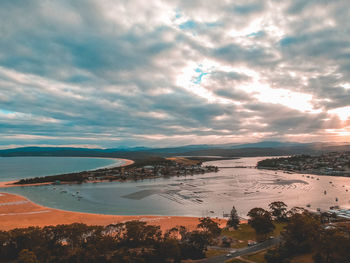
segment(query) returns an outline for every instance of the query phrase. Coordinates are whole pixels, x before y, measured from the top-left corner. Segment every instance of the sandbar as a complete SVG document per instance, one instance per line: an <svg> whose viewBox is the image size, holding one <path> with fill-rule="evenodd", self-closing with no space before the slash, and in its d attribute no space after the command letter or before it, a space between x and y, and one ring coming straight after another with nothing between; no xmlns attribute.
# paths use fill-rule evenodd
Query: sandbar
<svg viewBox="0 0 350 263"><path fill-rule="evenodd" d="M129 159L124 159L118 158L118 160L121 160L125 162L125 163L120 166L121 167L129 166L130 165L134 163L134 161Z"/></svg>
<svg viewBox="0 0 350 263"><path fill-rule="evenodd" d="M17 181L5 181L1 182L0 180L0 188L16 187L23 186L21 187L28 186L32 186L49 185L54 183L52 182L37 183L31 184L14 184L20 180L15 180ZM122 165L116 166L112 165L112 167L125 167L130 165L134 163L134 161L129 159L124 159L118 158L118 160L122 160L124 162ZM92 181L88 181L91 183L98 182L106 182L109 180L96 180ZM72 182L62 182L62 184L72 184Z"/></svg>
<svg viewBox="0 0 350 263"><path fill-rule="evenodd" d="M45 227L43 226L76 223L83 223L89 225L106 225L120 223L133 220L138 220L146 222L151 225L159 225L163 231L170 229L177 226L184 226L191 230L195 229L199 222L199 217L169 216L137 215L111 215L95 214L76 212L67 211L45 207L34 203L22 196L8 193L0 193L0 229L5 231L17 228L23 228L32 226ZM219 218L214 220L223 228L228 220Z"/></svg>

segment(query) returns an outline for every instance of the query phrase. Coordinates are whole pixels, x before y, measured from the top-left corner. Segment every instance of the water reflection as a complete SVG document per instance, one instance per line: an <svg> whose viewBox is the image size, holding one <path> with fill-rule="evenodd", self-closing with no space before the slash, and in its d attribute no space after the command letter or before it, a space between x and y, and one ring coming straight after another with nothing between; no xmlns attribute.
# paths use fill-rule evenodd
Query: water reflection
<svg viewBox="0 0 350 263"><path fill-rule="evenodd" d="M30 187L25 187L6 189L7 191L24 195L33 201L46 206L67 210L108 214L127 214L131 215L142 214L169 215L196 216L220 216L229 212L234 204L240 215L245 216L250 209L257 206L266 208L271 201L284 201L289 207L310 205L311 209L327 209L333 205L338 205L343 207L350 208L350 178L294 174L249 168L230 168L222 169L217 173L211 173L191 176L156 179L122 183L117 182L92 184ZM256 157L233 160L214 161L207 164L226 167L233 166L254 166L256 162L266 157Z"/></svg>

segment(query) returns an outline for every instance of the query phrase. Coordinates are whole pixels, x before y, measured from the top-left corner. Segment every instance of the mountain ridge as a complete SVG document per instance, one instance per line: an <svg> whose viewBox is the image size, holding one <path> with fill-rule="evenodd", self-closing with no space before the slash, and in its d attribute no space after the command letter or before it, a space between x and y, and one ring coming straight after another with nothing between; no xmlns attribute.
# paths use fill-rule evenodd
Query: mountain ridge
<svg viewBox="0 0 350 263"><path fill-rule="evenodd" d="M28 156L46 156L89 157L110 157L119 158L123 157L128 158L132 157L136 158L144 156L160 156L164 157L176 155L211 156L238 157L248 156L275 155L286 155L306 153L307 154L313 154L331 151L350 151L350 143L339 144L335 143L305 143L289 142L267 141L261 141L263 142L241 144L237 144L205 145L207 144L197 145L189 145L173 147L156 148L146 147L131 147L109 148L105 149L93 148L65 147L49 147L31 146L6 149L0 150L0 157Z"/></svg>

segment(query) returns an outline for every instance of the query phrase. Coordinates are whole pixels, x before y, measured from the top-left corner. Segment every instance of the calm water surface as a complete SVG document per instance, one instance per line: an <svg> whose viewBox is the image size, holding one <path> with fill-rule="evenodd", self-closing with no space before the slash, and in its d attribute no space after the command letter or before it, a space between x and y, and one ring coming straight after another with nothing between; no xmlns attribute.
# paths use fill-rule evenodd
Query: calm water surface
<svg viewBox="0 0 350 263"><path fill-rule="evenodd" d="M95 158L61 157L0 157L0 181L10 181L24 178L28 178L67 173L76 172L95 169L112 165L120 165L123 161L117 159Z"/></svg>
<svg viewBox="0 0 350 263"><path fill-rule="evenodd" d="M310 205L314 209L318 208L327 209L332 205L339 205L346 208L350 208L350 178L294 174L249 168L230 168L221 170L217 173L180 177L165 178L122 183L120 182L73 185L23 187L9 188L0 190L23 195L35 202L45 206L67 210L93 213L135 215L142 214L165 215L200 216L222 216L223 212L228 213L234 204L241 216L245 217L250 209L257 206L266 208L270 202L279 200L285 202L289 207ZM226 167L231 166L253 166L260 160L267 157L255 157L230 160L208 162L208 164ZM323 194L326 189L327 194Z"/></svg>

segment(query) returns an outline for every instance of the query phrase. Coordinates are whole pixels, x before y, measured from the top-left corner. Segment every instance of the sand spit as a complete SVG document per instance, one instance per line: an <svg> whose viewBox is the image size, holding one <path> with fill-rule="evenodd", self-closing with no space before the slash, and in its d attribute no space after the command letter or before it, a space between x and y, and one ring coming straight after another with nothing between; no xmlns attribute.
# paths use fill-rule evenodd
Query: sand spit
<svg viewBox="0 0 350 263"><path fill-rule="evenodd" d="M51 182L40 183L30 184L15 184L18 180L14 181L8 181L0 182L0 188L17 187L34 186L47 185L54 184ZM125 159L119 159L118 157L118 160L122 160L124 163L121 165L116 167L125 167L130 165L134 163L134 161L133 160ZM105 181L101 180L102 181L95 180L97 181L89 181L89 183L100 182L106 182L106 179ZM62 184L72 184L72 182L62 182ZM112 166L114 167L116 166Z"/></svg>
<svg viewBox="0 0 350 263"><path fill-rule="evenodd" d="M41 227L50 225L69 224L78 222L90 225L106 225L124 222L132 220L138 220L146 222L152 225L159 225L163 231L180 225L187 227L194 230L199 222L197 217L158 216L141 215L137 216L108 215L73 212L49 208L36 204L30 201L23 196L5 193L0 193L0 230L8 230L16 228L22 228L32 226L37 226ZM215 219L222 227L226 224L226 219Z"/></svg>

